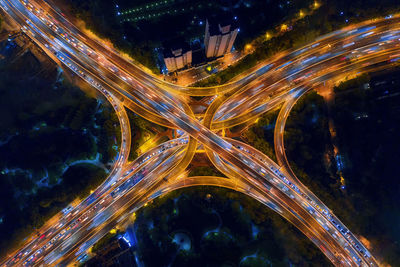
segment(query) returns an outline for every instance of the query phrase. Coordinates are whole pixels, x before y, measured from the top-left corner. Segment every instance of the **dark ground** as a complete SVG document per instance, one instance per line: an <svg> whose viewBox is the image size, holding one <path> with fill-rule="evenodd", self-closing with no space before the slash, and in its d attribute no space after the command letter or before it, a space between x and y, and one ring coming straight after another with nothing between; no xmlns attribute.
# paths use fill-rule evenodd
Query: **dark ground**
<svg viewBox="0 0 400 267"><path fill-rule="evenodd" d="M55 65L48 60L41 61L28 50L19 56L22 51L13 43L5 41L0 44L0 52L4 57L0 62L0 221L0 248L1 254L30 234L52 215L63 208L75 198L85 196L105 178L108 165L114 158L116 153L112 147L117 139L119 128L118 123L114 126L116 118L111 115L113 109L102 99L100 103L66 80L65 74L60 76ZM111 132L105 132L104 124L112 125Z"/></svg>
<svg viewBox="0 0 400 267"><path fill-rule="evenodd" d="M294 227L272 211L258 202L242 194L227 189L208 187L195 187L176 191L158 199L138 212L136 223L140 257L147 266L166 266L170 264L174 266L287 266L293 265L298 266L329 266L329 263L321 252ZM192 248L188 251L178 251L176 245L172 241L172 235L177 232L183 232L190 236Z"/></svg>
<svg viewBox="0 0 400 267"><path fill-rule="evenodd" d="M288 157L300 179L325 202L356 235L361 235L371 242L372 252L377 258L394 266L400 266L400 210L398 206L400 187L398 180L400 143L398 137L400 117L399 113L400 89L399 69L372 74L369 83L364 77L346 82L336 88L335 102L332 108L332 116L337 132L337 140L339 152L339 156L336 160L332 155L332 148L327 121L328 117L327 108L322 98L313 93L306 96L295 107L289 118L285 140ZM345 189L340 189L340 170L345 182Z"/></svg>

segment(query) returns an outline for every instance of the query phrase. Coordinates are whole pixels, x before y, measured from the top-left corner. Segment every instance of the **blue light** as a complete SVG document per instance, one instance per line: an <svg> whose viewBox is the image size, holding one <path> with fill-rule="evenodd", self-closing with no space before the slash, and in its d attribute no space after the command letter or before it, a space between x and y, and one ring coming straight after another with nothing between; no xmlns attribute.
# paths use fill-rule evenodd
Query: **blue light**
<svg viewBox="0 0 400 267"><path fill-rule="evenodd" d="M128 239L124 236L123 239L128 245L130 248L131 246L131 244Z"/></svg>
<svg viewBox="0 0 400 267"><path fill-rule="evenodd" d="M204 23L201 21L200 20L199 25L202 25Z"/></svg>
<svg viewBox="0 0 400 267"><path fill-rule="evenodd" d="M117 3L116 8L119 8L119 5Z"/></svg>
<svg viewBox="0 0 400 267"><path fill-rule="evenodd" d="M240 28L238 28L238 32L240 32Z"/></svg>
<svg viewBox="0 0 400 267"><path fill-rule="evenodd" d="M341 10L340 15L343 15L345 13L342 11Z"/></svg>
<svg viewBox="0 0 400 267"><path fill-rule="evenodd" d="M120 15L120 12L117 12L117 15Z"/></svg>
<svg viewBox="0 0 400 267"><path fill-rule="evenodd" d="M347 24L349 20L347 19L345 21Z"/></svg>
<svg viewBox="0 0 400 267"><path fill-rule="evenodd" d="M120 236L118 236L119 241L120 239L124 240L126 244L130 247L132 246L131 242L129 238L129 236L126 232L124 235Z"/></svg>
<svg viewBox="0 0 400 267"><path fill-rule="evenodd" d="M237 16L236 17L235 15L234 20L237 20Z"/></svg>
<svg viewBox="0 0 400 267"><path fill-rule="evenodd" d="M343 191L345 189L345 185L342 185L341 188Z"/></svg>

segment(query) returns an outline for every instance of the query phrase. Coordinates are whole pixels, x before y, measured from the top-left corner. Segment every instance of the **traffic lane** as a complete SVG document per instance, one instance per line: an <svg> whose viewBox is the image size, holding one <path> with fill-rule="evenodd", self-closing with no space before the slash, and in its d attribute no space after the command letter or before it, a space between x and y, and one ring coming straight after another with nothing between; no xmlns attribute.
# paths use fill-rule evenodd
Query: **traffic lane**
<svg viewBox="0 0 400 267"><path fill-rule="evenodd" d="M350 31L349 27L340 32L339 30L340 35L323 37L322 40L318 40L319 42L323 42L324 41L329 42L332 40L339 38L344 34L345 34ZM103 52L108 55L111 52L108 50L102 50L103 46L100 44L92 41L92 45ZM66 19L58 13L53 10L53 9L49 8L49 10L53 11L52 16L57 16L57 17L66 23L67 23ZM119 64L124 63L126 62L123 59L116 55L112 54L112 56L117 56L113 59L119 62ZM381 24L386 24L388 20L381 20L379 21L374 23L379 26ZM355 29L358 25L360 27L366 24L367 23L361 23L359 24L351 27L351 28ZM298 49L293 52L294 56L295 55L300 51L302 50ZM89 41L92 39L88 38L83 38L87 41ZM142 71L139 69L135 68L134 72L137 71ZM80 32L79 36L81 36L85 35ZM80 31L79 30L75 28L74 29L78 32ZM129 66L124 66L125 69ZM74 26L70 24L70 26L72 26L73 27ZM393 20L395 19L397 18L393 18ZM137 66L133 66L131 67L135 67ZM41 1L36 1L39 2Z"/></svg>
<svg viewBox="0 0 400 267"><path fill-rule="evenodd" d="M310 77L309 72L312 75L324 68L324 66L331 66L336 62L341 63L343 56L349 56L354 57L353 49L346 50L348 51L334 52L329 53L335 57L329 57L310 66L299 68L294 72L284 76L271 74L269 78L260 82L258 86L245 90L238 94L232 96L223 103L220 110L216 113L215 119L221 120L225 117L221 116L229 117L231 114L225 112L233 109L235 107L246 104L248 105L250 98L257 99L268 99L277 89L284 88L291 88L292 81L299 79L302 77ZM373 45L382 45L381 35L388 34L386 33L382 33L375 38L377 39L360 42L354 49L361 49ZM395 42L390 43L394 39L390 39L383 47L388 46L394 46L398 44ZM392 30L388 32L393 34L397 30ZM246 102L242 99L248 99ZM382 50L381 46L380 50Z"/></svg>
<svg viewBox="0 0 400 267"><path fill-rule="evenodd" d="M146 196L153 193L156 188L161 184L168 183L169 180L166 181L163 177L165 173L167 175L172 172L175 167L176 163L172 162L170 166L164 166L165 171L153 170L152 178L147 178L146 189L142 187L139 191L132 190L125 198L119 198L123 201L121 202L123 206L119 206L116 208L121 215L124 211L120 211L122 207L126 207L125 210L133 208L137 205L137 202L141 202L145 201L143 196ZM75 244L73 248L66 249L67 253L63 256L56 259L56 261L69 262L70 257L79 250L79 246L81 246L87 238L82 238L82 242ZM115 220L114 220L110 222L115 225L115 221L120 216L115 216ZM91 231L89 235L94 235L97 231ZM181 152L180 154L181 160L185 154ZM103 226L100 227L104 228ZM107 222L111 221L109 220Z"/></svg>
<svg viewBox="0 0 400 267"><path fill-rule="evenodd" d="M46 241L52 238L58 234L64 229L71 227L71 223L76 219L84 214L89 207L84 206L80 205L73 211L68 215L74 214L73 215L75 216L64 218L69 220L70 224L67 223L69 222L64 221L60 222L65 226L62 228L56 228L60 230L58 231L53 233L53 235L49 236L41 242L42 246L45 241ZM146 153L141 157L139 157L137 161L138 161L142 164L145 163L147 164L153 162L151 161L147 161L148 156L152 151L148 152L150 153ZM136 167L135 172L132 173L132 175L139 171L143 168L143 164L142 166ZM182 145L186 144L186 142L172 141L173 142L177 145ZM167 149L173 148L170 144L166 144ZM100 194L107 194L111 192L111 190L107 191L109 192L103 192ZM100 198L95 204L94 202L91 206L95 205L99 202L101 202ZM41 245L36 243L37 249ZM29 253L26 257L26 258L30 256L30 254ZM80 211L79 214L75 212ZM135 162L132 164L131 165L135 165ZM121 183L119 183L115 186L117 186ZM157 159L155 157L155 159L153 161ZM162 148L157 148L160 149ZM166 154L168 153L163 153ZM131 172L133 171L132 169ZM34 252L33 250L32 253Z"/></svg>
<svg viewBox="0 0 400 267"><path fill-rule="evenodd" d="M246 116L246 111L248 110L257 109L262 112L257 113L259 115L268 110L264 106L278 97L280 97L285 100L282 96L282 94L277 94L273 96L271 101L267 91L264 91L257 96L257 98L253 98L242 103L242 107L233 110L223 116L231 119L228 119L223 122L214 122L212 128L217 129L232 127L235 121L240 121L245 122L249 119L252 119L256 116ZM329 68L323 68L326 66L322 66L314 76L318 75L318 80L328 80L320 78L322 74L322 70L327 71L332 68L336 70L331 73L340 75L344 68L349 71L357 69L361 69L360 65L365 65L361 68L365 68L367 65L371 65L390 60L392 54L397 51L398 43L387 47L382 46L383 50L381 50L379 54L372 54L360 58L356 61L351 63L344 63L340 60L337 61L337 65L332 66ZM311 75L310 79L296 85L296 87L286 85L286 84L279 85L276 87L291 89L283 92L283 94L290 94L299 87L307 86L310 87L315 87L322 82L317 82L310 84L314 82ZM257 103L260 106L256 106ZM228 121L234 121L231 123Z"/></svg>
<svg viewBox="0 0 400 267"><path fill-rule="evenodd" d="M157 175L162 176L162 173L167 170L170 166L159 164L156 166L147 166L145 167L148 173L140 178L138 182L134 183L132 187L128 191L125 197L120 197L123 195L115 195L108 194L104 197L109 200L109 203L105 202L107 205L101 213L91 213L92 218L88 217L84 220L82 220L82 223L77 229L69 238L79 240L78 242L65 244L69 240L61 240L62 243L58 242L55 247L51 252L48 263L51 264L51 260L55 260L50 256L59 257L72 248L84 242L87 230L88 231L93 234L93 232L101 228L104 223L109 220L111 216L115 216L116 211L120 212L121 208L134 198L140 196L140 192L145 192L147 188L151 187L152 184L157 181ZM95 218L100 218L101 223L95 227L91 227L92 222L97 220ZM178 148L172 155L181 155L182 148ZM105 212L108 216L101 218ZM49 253L43 255L45 259ZM138 188L140 189L132 190L134 188ZM152 180L148 178L152 176ZM38 262L34 264L41 264Z"/></svg>

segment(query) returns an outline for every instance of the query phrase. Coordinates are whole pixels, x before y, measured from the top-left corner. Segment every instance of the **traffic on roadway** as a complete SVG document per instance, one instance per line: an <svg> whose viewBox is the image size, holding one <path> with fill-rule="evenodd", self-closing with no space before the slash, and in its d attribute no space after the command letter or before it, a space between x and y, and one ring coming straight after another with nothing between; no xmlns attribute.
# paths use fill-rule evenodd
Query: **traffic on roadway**
<svg viewBox="0 0 400 267"><path fill-rule="evenodd" d="M357 74L394 64L400 57L400 17L393 16L348 27L319 38L314 42L302 48L282 53L260 64L229 84L206 88L187 88L165 83L143 70L141 66L123 58L118 52L90 38L69 22L66 17L43 1L11 0L0 0L1 9L13 20L20 25L21 29L57 63L74 73L103 94L112 104L119 118L122 135L121 149L114 167L106 181L87 198L75 207L68 208L40 230L41 236L33 236L21 249L2 262L5 266L20 265L64 265L75 261L112 228L149 200L177 188L205 183L232 188L250 195L268 206L291 222L316 244L334 265L359 266L378 266L378 262L350 230L306 187L296 177L284 159L283 134L285 121L294 103L303 93L329 81L340 81L350 74ZM283 104L282 117L274 130L280 141L275 143L279 161L279 165L255 149L236 140L223 138L216 133L220 130L253 121L262 114ZM130 149L130 128L125 107L155 123L168 127L182 130L186 133L183 137L169 141L145 153L132 163L127 161ZM198 146L197 141L203 146L212 162L227 178L187 178L184 171L190 162ZM209 106L204 114L195 114L187 102L186 95L216 96L209 99Z"/></svg>

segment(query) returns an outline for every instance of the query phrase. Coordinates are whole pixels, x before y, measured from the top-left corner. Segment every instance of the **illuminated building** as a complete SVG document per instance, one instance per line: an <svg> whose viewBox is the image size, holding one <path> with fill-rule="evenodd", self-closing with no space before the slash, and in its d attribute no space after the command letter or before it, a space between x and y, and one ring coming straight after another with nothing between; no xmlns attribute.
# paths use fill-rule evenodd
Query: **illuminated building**
<svg viewBox="0 0 400 267"><path fill-rule="evenodd" d="M207 58L218 57L230 52L231 51L239 29L237 25L236 20L228 19L218 19L220 20L212 19L206 19L206 26L204 42L205 46L206 56Z"/></svg>
<svg viewBox="0 0 400 267"><path fill-rule="evenodd" d="M191 66L192 60L192 51L188 43L182 42L178 42L180 43L175 43L166 45L164 48L164 60L166 67L170 73L171 72L181 69L187 66Z"/></svg>

